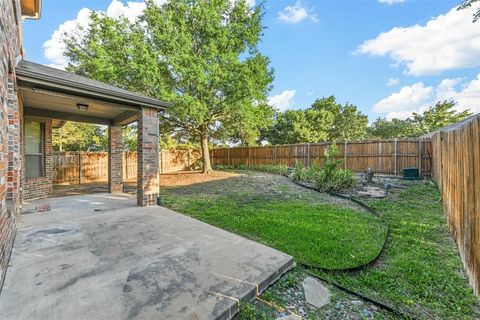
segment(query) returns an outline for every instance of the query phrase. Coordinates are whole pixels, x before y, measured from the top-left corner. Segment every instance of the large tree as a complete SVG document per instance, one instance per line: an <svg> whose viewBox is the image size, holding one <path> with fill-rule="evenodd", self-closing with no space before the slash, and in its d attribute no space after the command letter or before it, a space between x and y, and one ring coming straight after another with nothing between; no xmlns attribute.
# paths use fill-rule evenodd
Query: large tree
<svg viewBox="0 0 480 320"><path fill-rule="evenodd" d="M201 145L205 172L211 171L209 151L209 139L226 140L232 139L245 144L252 144L258 137L261 129L269 125L273 114L273 109L267 105L266 100L273 77L273 71L269 66L269 59L258 51L258 45L263 35L261 22L263 6L250 7L245 0L171 0L158 7L152 0L147 0L143 14L134 24L125 19L116 20L94 12L90 26L79 35L70 36L66 40L66 54L70 60L69 69L74 72L174 103L161 117L161 128L164 133L182 134L189 140L197 140Z"/></svg>
<svg viewBox="0 0 480 320"><path fill-rule="evenodd" d="M410 118L405 120L395 118L388 120L385 118L377 118L367 129L369 138L382 139L397 138L401 138L412 137L416 135L416 131L413 123Z"/></svg>
<svg viewBox="0 0 480 320"><path fill-rule="evenodd" d="M328 139L328 131L333 122L333 115L325 110L318 110L309 109L305 110L289 110L277 113L274 125L269 129L264 138L272 144L286 144L303 143L325 141Z"/></svg>
<svg viewBox="0 0 480 320"><path fill-rule="evenodd" d="M459 111L461 112L455 110L456 103L452 101L445 101L441 102L437 102L435 106L432 106L427 110L422 113L413 113L412 120L419 134L423 134L428 133L449 125L460 121L473 114L469 110Z"/></svg>
<svg viewBox="0 0 480 320"><path fill-rule="evenodd" d="M368 122L368 117L360 112L355 105L347 103L343 105L336 102L335 96L329 96L331 97L318 99L309 108L301 110L289 110L277 113L275 123L266 133L263 138L273 144L286 144L329 141L339 141L363 139L366 135L366 129Z"/></svg>
<svg viewBox="0 0 480 320"><path fill-rule="evenodd" d="M430 107L425 111L421 113L413 113L411 117L404 120L402 119L392 119L388 120L384 118L378 118L368 129L370 138L380 138L378 139L393 138L417 137L462 120L472 114L469 110L461 111L460 112L455 110L456 103L452 101L445 101L441 102L437 102L434 106Z"/></svg>
<svg viewBox="0 0 480 320"><path fill-rule="evenodd" d="M101 151L106 150L107 144L106 127L90 124L74 122L68 122L61 127L61 128L53 130L52 137L53 149L57 151Z"/></svg>
<svg viewBox="0 0 480 320"><path fill-rule="evenodd" d="M311 109L314 110L324 110L332 114L333 118L333 122L328 132L328 141L342 141L363 139L366 135L366 128L368 124L368 116L359 111L355 105L348 103L343 105L337 102L335 96L329 96L331 97L318 99L312 104Z"/></svg>

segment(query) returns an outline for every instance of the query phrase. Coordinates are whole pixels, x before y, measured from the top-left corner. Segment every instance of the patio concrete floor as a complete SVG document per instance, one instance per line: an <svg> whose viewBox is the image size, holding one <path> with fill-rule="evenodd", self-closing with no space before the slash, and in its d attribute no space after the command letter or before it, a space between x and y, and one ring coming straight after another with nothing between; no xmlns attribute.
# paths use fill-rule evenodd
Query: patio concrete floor
<svg viewBox="0 0 480 320"><path fill-rule="evenodd" d="M292 257L273 249L164 208L158 207L141 208L136 206L134 197L123 194L92 194L34 201L24 206L24 212L32 212L21 216L12 255L0 299L0 314L2 319L223 319L229 319L237 312L239 304L254 297L257 293L262 291L293 265ZM51 211L33 213L35 205L46 204L51 205Z"/></svg>

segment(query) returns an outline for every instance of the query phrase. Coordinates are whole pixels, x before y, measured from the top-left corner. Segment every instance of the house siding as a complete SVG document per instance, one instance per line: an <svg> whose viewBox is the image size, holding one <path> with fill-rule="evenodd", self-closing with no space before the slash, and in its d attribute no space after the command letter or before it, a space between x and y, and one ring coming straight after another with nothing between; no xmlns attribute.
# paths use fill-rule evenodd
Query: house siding
<svg viewBox="0 0 480 320"><path fill-rule="evenodd" d="M21 166L21 150L19 142L21 138L20 122L22 117L15 85L16 81L14 68L16 59L21 55L21 40L20 36L21 28L19 24L20 18L19 14L20 9L18 0L0 1L0 289L3 283L16 231L16 222L19 214L21 202L21 180L20 176Z"/></svg>

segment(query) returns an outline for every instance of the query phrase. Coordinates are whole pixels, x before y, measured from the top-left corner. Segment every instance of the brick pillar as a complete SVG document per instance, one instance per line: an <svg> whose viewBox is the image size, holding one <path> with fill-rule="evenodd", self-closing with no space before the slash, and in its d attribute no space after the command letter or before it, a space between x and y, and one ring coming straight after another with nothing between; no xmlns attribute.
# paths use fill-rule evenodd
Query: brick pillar
<svg viewBox="0 0 480 320"><path fill-rule="evenodd" d="M138 121L137 138L137 204L140 206L148 206L156 204L159 186L159 122L157 112L155 108L142 107Z"/></svg>
<svg viewBox="0 0 480 320"><path fill-rule="evenodd" d="M122 134L123 134L121 126L109 126L108 131L108 146L109 150L108 169L109 193L119 192L123 192L122 158L123 148Z"/></svg>

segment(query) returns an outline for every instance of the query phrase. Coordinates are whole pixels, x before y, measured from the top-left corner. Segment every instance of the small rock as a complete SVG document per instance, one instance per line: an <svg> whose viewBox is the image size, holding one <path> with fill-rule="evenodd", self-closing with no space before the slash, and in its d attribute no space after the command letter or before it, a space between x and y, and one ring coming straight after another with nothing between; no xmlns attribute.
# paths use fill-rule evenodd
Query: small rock
<svg viewBox="0 0 480 320"><path fill-rule="evenodd" d="M361 197L362 196L373 198L384 198L385 196L385 192L382 188L371 186L366 186L358 193Z"/></svg>
<svg viewBox="0 0 480 320"><path fill-rule="evenodd" d="M303 288L305 295L306 302L311 305L317 308L320 308L330 303L330 297L331 295L329 290L319 281L312 277L307 277L302 283Z"/></svg>
<svg viewBox="0 0 480 320"><path fill-rule="evenodd" d="M364 316L368 318L372 317L373 315L368 309L364 309L363 312Z"/></svg>
<svg viewBox="0 0 480 320"><path fill-rule="evenodd" d="M292 314L290 315L282 316L275 319L278 320L302 320L302 317L301 317L297 315Z"/></svg>
<svg viewBox="0 0 480 320"><path fill-rule="evenodd" d="M356 306L363 305L363 302L359 300L354 300L350 302L352 303L351 304Z"/></svg>
<svg viewBox="0 0 480 320"><path fill-rule="evenodd" d="M302 317L307 317L308 314L307 313L303 308L299 308L298 312L299 312Z"/></svg>

